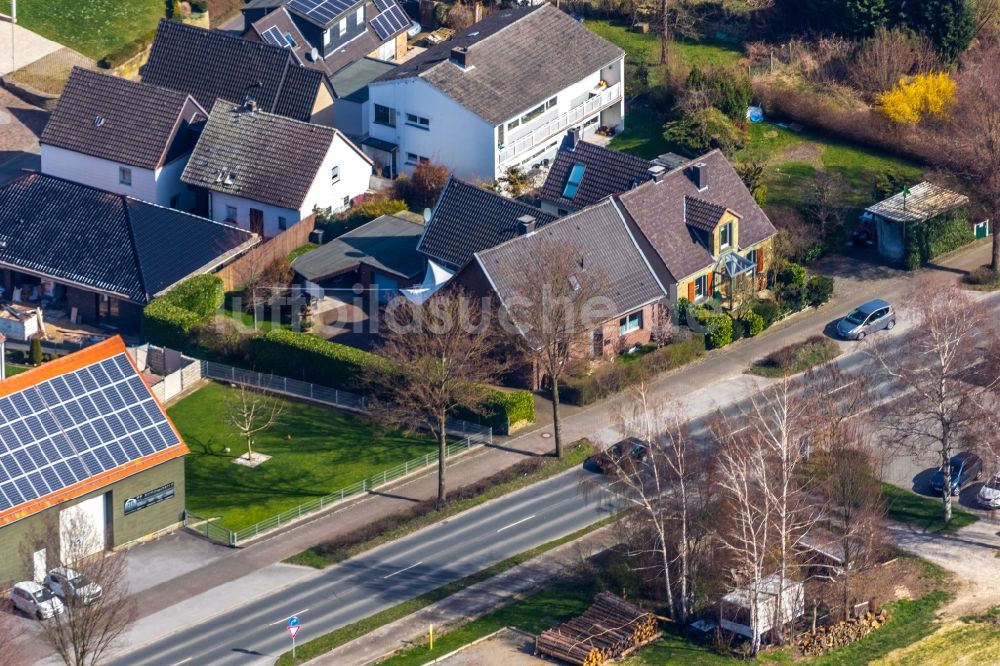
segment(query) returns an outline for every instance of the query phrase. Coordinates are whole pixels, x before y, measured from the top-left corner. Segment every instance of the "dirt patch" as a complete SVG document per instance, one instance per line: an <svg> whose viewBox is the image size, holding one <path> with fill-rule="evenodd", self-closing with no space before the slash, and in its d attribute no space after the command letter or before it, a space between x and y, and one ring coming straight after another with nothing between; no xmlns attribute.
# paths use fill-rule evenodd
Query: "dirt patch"
<svg viewBox="0 0 1000 666"><path fill-rule="evenodd" d="M534 636L522 631L507 627L476 643L466 646L438 663L448 666L539 666L550 662L534 656Z"/></svg>
<svg viewBox="0 0 1000 666"><path fill-rule="evenodd" d="M87 69L97 69L94 61L68 48L62 48L6 76L19 84L26 86L43 93L54 95L60 94L74 66L78 66Z"/></svg>
<svg viewBox="0 0 1000 666"><path fill-rule="evenodd" d="M874 598L879 605L889 601L900 599L918 599L936 588L936 582L928 576L926 568L913 558L904 556L896 558L866 570L854 573L850 581L848 597L851 603L862 603ZM841 617L843 612L844 592L840 581L823 581L814 579L806 583L806 600L809 607L809 600L820 600L834 617Z"/></svg>
<svg viewBox="0 0 1000 666"><path fill-rule="evenodd" d="M802 162L811 164L818 168L822 168L822 153L821 148L818 144L806 141L795 145L788 148L781 153L778 159L779 162Z"/></svg>

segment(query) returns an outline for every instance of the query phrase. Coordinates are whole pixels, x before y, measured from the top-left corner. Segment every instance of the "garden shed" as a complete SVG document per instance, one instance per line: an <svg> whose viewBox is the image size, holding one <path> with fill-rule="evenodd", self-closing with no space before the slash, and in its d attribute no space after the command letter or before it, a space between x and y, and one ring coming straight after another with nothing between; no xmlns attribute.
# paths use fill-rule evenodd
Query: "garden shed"
<svg viewBox="0 0 1000 666"><path fill-rule="evenodd" d="M753 611L753 586L749 584L732 591L722 598L720 613L722 629L752 639L754 625L759 635L764 636L773 629L776 616L779 581L779 576L774 574L761 580L757 592L756 612ZM800 582L786 580L781 615L785 623L793 622L804 614L804 585Z"/></svg>
<svg viewBox="0 0 1000 666"><path fill-rule="evenodd" d="M863 217L871 221L875 227L879 253L885 258L894 262L904 261L906 252L907 226L925 225L932 220L952 215L968 205L969 200L966 196L924 181L867 208ZM941 252L928 255L925 260ZM941 251L947 251L955 248L949 247ZM971 233L967 239L973 239Z"/></svg>

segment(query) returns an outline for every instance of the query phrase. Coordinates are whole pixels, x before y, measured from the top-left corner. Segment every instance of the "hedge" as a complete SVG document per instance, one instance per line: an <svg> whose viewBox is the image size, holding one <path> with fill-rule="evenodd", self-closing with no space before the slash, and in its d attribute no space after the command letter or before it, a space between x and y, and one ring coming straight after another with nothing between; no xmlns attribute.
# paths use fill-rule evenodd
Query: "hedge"
<svg viewBox="0 0 1000 666"><path fill-rule="evenodd" d="M258 371L355 392L363 392L360 382L368 369L385 363L388 368L388 361L376 355L351 347L323 339L307 333L276 329L250 339L250 357L254 368Z"/></svg>
<svg viewBox="0 0 1000 666"><path fill-rule="evenodd" d="M161 297L153 300L143 309L142 332L145 339L154 344L179 350L186 351L191 343L191 333L193 328L204 319L195 313L175 305L165 298Z"/></svg>
<svg viewBox="0 0 1000 666"><path fill-rule="evenodd" d="M193 277L179 284L162 297L164 299L176 306L194 313L206 319L223 306L225 295L223 281L217 275L206 274Z"/></svg>
<svg viewBox="0 0 1000 666"><path fill-rule="evenodd" d="M623 390L655 374L677 368L690 362L703 355L706 350L705 335L695 332L690 339L663 346L630 363L615 363L600 369L593 374L579 377L566 377L560 383L560 401L567 404L586 405Z"/></svg>
<svg viewBox="0 0 1000 666"><path fill-rule="evenodd" d="M483 423L490 426L497 432L508 434L520 425L533 422L535 418L535 410L534 397L531 392L524 390L507 391L493 390L490 396L490 400L485 407L484 414L481 419Z"/></svg>
<svg viewBox="0 0 1000 666"><path fill-rule="evenodd" d="M906 270L914 270L938 256L956 249L974 241L975 236L970 223L962 214L950 215L931 219L919 224L906 225L906 248L904 256L904 262Z"/></svg>

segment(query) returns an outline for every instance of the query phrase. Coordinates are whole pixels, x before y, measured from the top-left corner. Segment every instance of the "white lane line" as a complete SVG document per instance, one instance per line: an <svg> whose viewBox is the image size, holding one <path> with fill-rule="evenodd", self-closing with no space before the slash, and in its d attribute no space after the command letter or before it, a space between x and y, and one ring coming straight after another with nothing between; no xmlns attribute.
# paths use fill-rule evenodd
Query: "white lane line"
<svg viewBox="0 0 1000 666"><path fill-rule="evenodd" d="M537 516L533 513L532 515L500 528L496 530L497 533L501 532L505 530L520 524L532 519Z"/></svg>
<svg viewBox="0 0 1000 666"><path fill-rule="evenodd" d="M187 658L182 660L171 665L174 666L179 666L188 662L192 661L193 657L189 657Z"/></svg>
<svg viewBox="0 0 1000 666"><path fill-rule="evenodd" d="M409 570L423 563L420 561L410 566L397 571L387 575L382 578L387 579Z"/></svg>
<svg viewBox="0 0 1000 666"><path fill-rule="evenodd" d="M275 622L270 623L270 624L266 626L273 626L286 623L290 617L296 616L306 613L311 609L307 608L290 614L289 616Z"/></svg>

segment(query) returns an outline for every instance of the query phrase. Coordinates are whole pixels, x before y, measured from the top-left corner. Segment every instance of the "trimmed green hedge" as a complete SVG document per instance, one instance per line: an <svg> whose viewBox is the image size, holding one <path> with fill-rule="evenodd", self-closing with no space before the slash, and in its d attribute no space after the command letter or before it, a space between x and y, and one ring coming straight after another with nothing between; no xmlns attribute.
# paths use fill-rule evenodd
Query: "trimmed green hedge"
<svg viewBox="0 0 1000 666"><path fill-rule="evenodd" d="M384 363L388 368L388 361L376 355L351 347L322 339L311 334L278 329L250 338L250 354L253 367L258 371L355 392L362 392L361 382L367 370Z"/></svg>
<svg viewBox="0 0 1000 666"><path fill-rule="evenodd" d="M193 277L179 284L164 295L154 299L143 309L142 334L151 343L183 351L187 350L191 345L191 334L194 327L212 315L222 306L224 299L223 281L218 276L205 274Z"/></svg>
<svg viewBox="0 0 1000 666"><path fill-rule="evenodd" d="M179 284L162 297L164 299L176 306L194 313L204 318L211 316L223 305L225 295L223 281L216 275L206 274L193 277Z"/></svg>
<svg viewBox="0 0 1000 666"><path fill-rule="evenodd" d="M956 249L974 241L975 236L970 223L963 214L950 215L931 219L919 224L910 224L906 226L906 248L904 256L904 262L906 270L915 270L940 255Z"/></svg>
<svg viewBox="0 0 1000 666"><path fill-rule="evenodd" d="M483 423L490 426L497 432L506 433L516 430L518 426L535 421L535 410L534 397L531 392L524 390L507 391L493 390L490 395L490 400L486 407L482 419Z"/></svg>
<svg viewBox="0 0 1000 666"><path fill-rule="evenodd" d="M695 332L689 340L666 345L628 363L614 363L600 369L593 374L580 377L566 377L560 383L560 401L567 404L586 405L608 396L619 392L655 374L677 368L690 362L705 354L706 348L705 335Z"/></svg>

